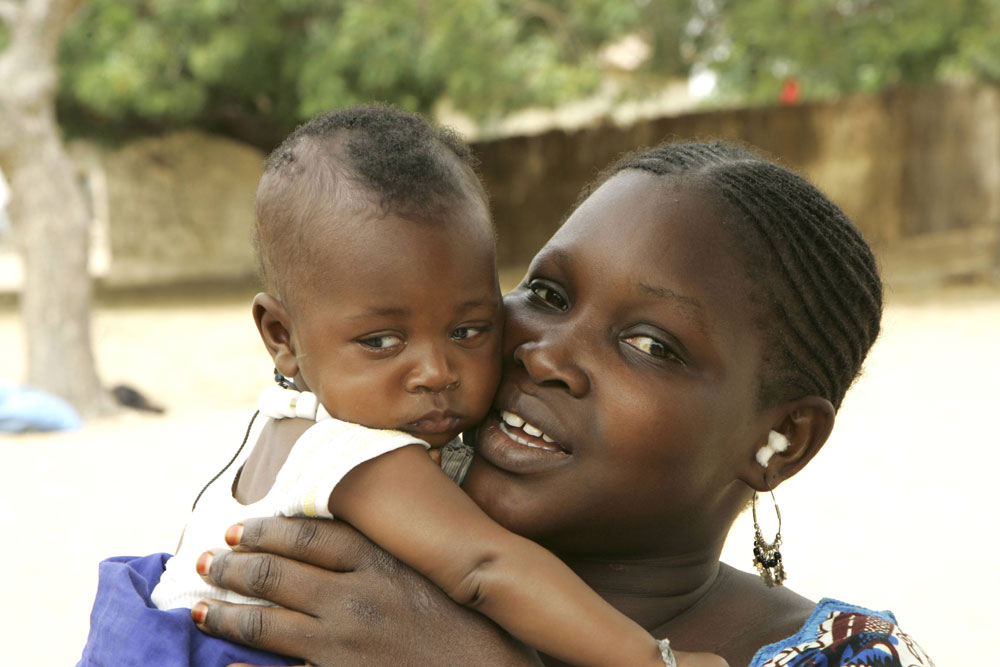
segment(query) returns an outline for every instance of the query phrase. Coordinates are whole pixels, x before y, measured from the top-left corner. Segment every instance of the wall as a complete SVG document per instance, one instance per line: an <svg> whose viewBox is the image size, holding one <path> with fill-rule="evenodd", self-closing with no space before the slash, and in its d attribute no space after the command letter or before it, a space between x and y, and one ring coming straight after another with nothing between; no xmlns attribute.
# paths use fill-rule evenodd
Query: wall
<svg viewBox="0 0 1000 667"><path fill-rule="evenodd" d="M195 132L183 132L165 137L140 140L114 151L102 151L98 160L103 171L109 265L101 278L102 284L112 288L212 281L230 282L250 279L257 272L252 245L253 199L264 156L256 149L228 139ZM103 193L93 190L95 179L91 175L92 197L99 200Z"/></svg>
<svg viewBox="0 0 1000 667"><path fill-rule="evenodd" d="M621 153L668 139L725 139L749 143L810 177L850 215L876 250L889 278L908 283L991 272L1000 262L1000 88L978 87L903 91L800 106L717 111L640 122L628 127L603 126L571 132L553 131L535 136L504 139L477 144L483 176L493 197L502 263L523 263L549 237L576 198L581 187Z"/></svg>
<svg viewBox="0 0 1000 667"><path fill-rule="evenodd" d="M925 283L998 272L1000 254L1000 87L976 87L902 91L801 106L728 110L641 121L627 127L603 126L476 143L499 231L501 264L524 265L553 232L585 184L621 153L670 138L722 138L750 143L809 176L847 211L874 246L889 282ZM251 244L252 201L263 158L259 151L227 139L191 132L133 142L120 150L77 150L94 202L98 248L96 265L103 285L113 288L213 282L248 282L256 272Z"/></svg>

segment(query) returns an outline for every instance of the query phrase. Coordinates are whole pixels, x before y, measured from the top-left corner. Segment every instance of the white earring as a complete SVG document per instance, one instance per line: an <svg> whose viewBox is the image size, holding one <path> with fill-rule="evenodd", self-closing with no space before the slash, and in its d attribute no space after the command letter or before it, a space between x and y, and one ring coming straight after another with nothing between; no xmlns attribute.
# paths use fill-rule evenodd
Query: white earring
<svg viewBox="0 0 1000 667"><path fill-rule="evenodd" d="M770 430L768 437L768 443L757 451L755 456L757 461L762 467L767 468L770 459L776 453L783 452L788 449L790 443L784 435L775 430Z"/></svg>

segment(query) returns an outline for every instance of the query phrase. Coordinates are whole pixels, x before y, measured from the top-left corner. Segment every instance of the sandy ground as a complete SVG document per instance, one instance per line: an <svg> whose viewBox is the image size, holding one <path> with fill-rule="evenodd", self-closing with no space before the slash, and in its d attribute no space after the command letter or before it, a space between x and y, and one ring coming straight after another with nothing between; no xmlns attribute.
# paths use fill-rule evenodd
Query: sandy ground
<svg viewBox="0 0 1000 667"><path fill-rule="evenodd" d="M894 608L903 625L941 666L982 664L980 646L1000 618L993 607L1000 598L994 496L1000 453L1000 437L995 428L1000 396L1000 292L980 287L890 298L883 334L859 382L845 401L833 438L812 465L778 490L790 586L811 597L832 596L875 608ZM167 417L126 414L93 423L74 433L0 436L1 572L0 644L4 665L74 665L86 637L98 561L109 555L172 551L194 495L238 445L258 389L268 381L270 368L249 318L249 297L199 303L167 302L100 308L94 319L101 374L109 382L129 381L169 407ZM0 346L5 350L4 379L20 380L22 339L15 313L0 311ZM752 527L747 515L735 527L724 558L738 567L749 566Z"/></svg>

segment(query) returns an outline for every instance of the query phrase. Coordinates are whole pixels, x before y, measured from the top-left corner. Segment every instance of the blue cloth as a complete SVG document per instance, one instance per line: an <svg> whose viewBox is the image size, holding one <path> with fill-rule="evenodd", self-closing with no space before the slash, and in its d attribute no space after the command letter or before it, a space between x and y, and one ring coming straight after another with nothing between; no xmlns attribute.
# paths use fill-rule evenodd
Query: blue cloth
<svg viewBox="0 0 1000 667"><path fill-rule="evenodd" d="M894 615L888 611L875 611L829 598L823 598L798 633L786 639L764 647L754 657L749 667L933 667L934 663L908 635L899 629Z"/></svg>
<svg viewBox="0 0 1000 667"><path fill-rule="evenodd" d="M223 667L234 661L260 665L295 665L301 661L245 647L201 633L194 624L187 609L157 610L150 601L150 593L158 582L169 555L160 553L144 557L115 557L100 564L98 590L91 618L91 629L79 667ZM823 599L797 634L759 650L749 667L841 667L845 665L875 667L933 667L933 663L913 640L897 627L894 615L887 611L876 611L830 599Z"/></svg>
<svg viewBox="0 0 1000 667"><path fill-rule="evenodd" d="M6 382L0 382L0 431L9 432L67 430L79 428L82 424L80 417L70 405L62 399L37 389Z"/></svg>
<svg viewBox="0 0 1000 667"><path fill-rule="evenodd" d="M259 665L294 665L303 662L274 654L245 647L204 634L194 624L187 609L158 610L150 602L150 594L160 577L169 554L161 553L143 557L116 557L103 561L99 567L98 589L91 617L90 633L78 667L222 667L234 662L246 662Z"/></svg>

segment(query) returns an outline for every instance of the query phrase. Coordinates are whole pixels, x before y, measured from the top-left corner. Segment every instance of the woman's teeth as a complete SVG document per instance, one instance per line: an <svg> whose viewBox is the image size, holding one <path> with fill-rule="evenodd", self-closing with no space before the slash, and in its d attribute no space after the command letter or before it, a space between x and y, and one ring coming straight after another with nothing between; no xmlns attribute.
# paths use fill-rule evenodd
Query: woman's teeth
<svg viewBox="0 0 1000 667"><path fill-rule="evenodd" d="M517 415L507 411L502 411L501 416L504 422L509 425L516 428L524 426L525 422L522 418Z"/></svg>
<svg viewBox="0 0 1000 667"><path fill-rule="evenodd" d="M515 428L520 428L529 435L535 437L539 437L544 441L548 443L554 442L554 439L545 434L541 430L529 423L519 416L513 413L506 411L501 411L501 419L505 425ZM505 430L505 433L521 444L533 446L530 442L520 439L515 435Z"/></svg>

